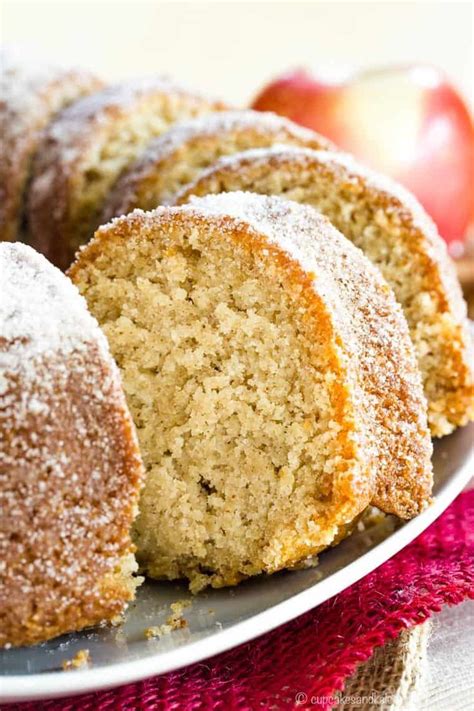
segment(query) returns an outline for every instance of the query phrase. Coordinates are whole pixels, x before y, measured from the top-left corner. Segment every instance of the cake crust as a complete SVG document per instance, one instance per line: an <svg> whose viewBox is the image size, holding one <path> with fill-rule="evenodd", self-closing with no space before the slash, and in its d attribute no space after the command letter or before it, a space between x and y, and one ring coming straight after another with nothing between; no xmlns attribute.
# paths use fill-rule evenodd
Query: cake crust
<svg viewBox="0 0 474 711"><path fill-rule="evenodd" d="M17 646L34 644L62 634L118 618L132 598L138 581L131 577L136 568L130 534L131 524L137 512L138 493L144 477L135 431L122 392L119 373L112 359L104 337L72 283L26 245L4 243L0 245L0 493L1 505L0 544L2 567L0 574L0 646Z"/></svg>
<svg viewBox="0 0 474 711"><path fill-rule="evenodd" d="M121 172L145 147L150 140L164 131L175 121L210 111L217 111L226 107L222 102L207 98L176 85L165 78L150 77L109 86L104 90L82 100L67 109L49 126L38 152L29 199L28 212L31 245L47 256L53 263L63 269L69 266L76 250L89 239L100 222L104 199Z"/></svg>
<svg viewBox="0 0 474 711"><path fill-rule="evenodd" d="M176 202L183 205L191 196L237 190L248 190L266 194L282 194L296 201L310 204L319 209L380 268L403 307L417 352L428 402L428 416L432 434L436 436L446 435L474 418L474 358L471 339L467 325L466 308L458 281L444 242L438 234L434 224L411 194L392 181L361 166L346 154L277 147L244 152L219 160L183 189Z"/></svg>

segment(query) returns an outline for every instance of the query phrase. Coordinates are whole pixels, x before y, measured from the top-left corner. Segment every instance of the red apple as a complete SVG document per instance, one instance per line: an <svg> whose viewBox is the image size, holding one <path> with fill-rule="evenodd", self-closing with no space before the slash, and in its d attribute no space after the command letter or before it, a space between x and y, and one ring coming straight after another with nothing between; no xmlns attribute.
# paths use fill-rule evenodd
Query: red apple
<svg viewBox="0 0 474 711"><path fill-rule="evenodd" d="M337 83L318 78L303 70L294 71L275 80L260 93L253 103L254 109L274 111L323 134L367 164L394 177L413 192L436 222L441 233L454 251L459 250L459 242L463 240L474 217L474 129L471 115L463 99L440 71L430 66L405 66L366 71L350 76Z"/></svg>

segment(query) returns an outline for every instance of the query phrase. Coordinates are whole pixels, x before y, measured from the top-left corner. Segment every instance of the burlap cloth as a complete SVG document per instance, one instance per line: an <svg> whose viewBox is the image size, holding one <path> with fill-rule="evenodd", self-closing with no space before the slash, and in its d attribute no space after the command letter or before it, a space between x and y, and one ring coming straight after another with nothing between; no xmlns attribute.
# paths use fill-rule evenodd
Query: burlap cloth
<svg viewBox="0 0 474 711"><path fill-rule="evenodd" d="M372 657L360 666L346 683L344 692L338 695L339 702L336 708L340 711L438 711L464 711L468 708L474 708L474 601L468 600L455 607L446 608L434 618L408 630L403 630L399 637L376 649ZM471 490L474 486L473 479L466 488ZM472 307L474 312L474 293Z"/></svg>
<svg viewBox="0 0 474 711"><path fill-rule="evenodd" d="M432 622L428 621L410 630L402 631L399 637L382 647L377 648L372 658L360 666L346 684L344 692L339 695L339 704L335 707L343 711L351 711L356 708L362 711L407 711L417 695L426 673L427 659L427 644Z"/></svg>
<svg viewBox="0 0 474 711"><path fill-rule="evenodd" d="M445 609L431 620L408 630L404 630L398 638L377 649L372 658L360 666L347 682L344 693L338 695L339 703L335 708L345 711L462 711L474 707L474 601L466 601L458 606Z"/></svg>

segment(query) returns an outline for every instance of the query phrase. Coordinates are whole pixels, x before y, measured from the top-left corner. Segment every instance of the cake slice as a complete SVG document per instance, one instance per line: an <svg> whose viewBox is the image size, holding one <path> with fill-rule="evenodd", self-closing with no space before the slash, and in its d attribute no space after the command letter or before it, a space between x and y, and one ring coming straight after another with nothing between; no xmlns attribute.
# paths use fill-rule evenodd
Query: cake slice
<svg viewBox="0 0 474 711"><path fill-rule="evenodd" d="M130 530L137 508L143 470L134 427L125 402L118 371L112 359L105 338L71 281L27 245L4 242L0 246L0 647L33 644L92 625L116 620L133 597L138 580L131 575L136 569Z"/></svg>
<svg viewBox="0 0 474 711"><path fill-rule="evenodd" d="M434 224L411 194L388 179L362 167L346 154L292 148L274 148L243 152L217 162L182 191L177 203L184 203L193 195L243 190L278 195L316 207L381 270L403 308L417 354L428 402L428 417L433 436L446 435L474 418L474 358L471 339L467 327L466 308L453 266Z"/></svg>
<svg viewBox="0 0 474 711"><path fill-rule="evenodd" d="M334 146L325 138L286 119L275 114L245 110L214 113L179 123L150 143L144 152L124 172L107 198L103 215L103 224L115 216L126 214L136 208L148 210L172 202L178 192L204 169L216 161L219 157L258 147L268 147L276 144L298 146L314 149L335 150Z"/></svg>
<svg viewBox="0 0 474 711"><path fill-rule="evenodd" d="M27 229L25 223L25 205L27 190L31 176L32 163L44 129L58 111L79 98L102 88L102 82L91 74L83 70L69 69L27 63L6 52L0 52L0 241L12 241L25 238Z"/></svg>
<svg viewBox="0 0 474 711"><path fill-rule="evenodd" d="M406 519L416 515L428 503L431 489L431 444L426 419L426 404L407 324L390 288L370 262L325 219L310 207L271 197L240 193L193 200L189 206L160 208L148 213L138 210L99 229L91 242L79 252L69 272L104 331L121 372L128 403L134 419L147 472L135 529L138 559L146 574L160 578L188 577L194 590L204 585L231 585L248 576L292 566L329 545L371 502Z"/></svg>
<svg viewBox="0 0 474 711"><path fill-rule="evenodd" d="M223 108L223 104L177 86L166 79L152 77L113 85L76 103L64 111L49 127L38 153L30 195L28 213L30 231L29 242L62 269L69 266L77 249L91 237L100 220L105 198L122 171L145 147L152 139L167 130L175 121Z"/></svg>

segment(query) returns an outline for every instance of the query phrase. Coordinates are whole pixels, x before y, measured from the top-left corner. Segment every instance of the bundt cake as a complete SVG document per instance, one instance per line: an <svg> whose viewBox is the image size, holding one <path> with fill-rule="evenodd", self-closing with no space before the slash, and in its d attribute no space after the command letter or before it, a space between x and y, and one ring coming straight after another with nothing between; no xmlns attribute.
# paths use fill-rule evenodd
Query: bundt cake
<svg viewBox="0 0 474 711"><path fill-rule="evenodd" d="M30 230L30 244L46 255L53 263L62 268L68 267L78 247L89 239L100 222L105 197L123 169L140 153L151 139L162 133L177 120L224 108L222 104L181 88L164 79L155 77L131 81L113 85L94 95L83 99L67 109L49 126L35 162L33 180L29 198L28 215Z"/></svg>
<svg viewBox="0 0 474 711"><path fill-rule="evenodd" d="M111 357L106 340L71 281L26 244L4 242L0 244L0 511L0 646L25 645L40 642L61 634L117 618L133 597L137 579L131 576L136 567L129 530L136 514L142 467L135 431L124 398L118 370Z"/></svg>
<svg viewBox="0 0 474 711"><path fill-rule="evenodd" d="M177 192L220 157L252 148L272 146L276 144L301 146L313 149L335 150L334 146L325 138L275 114L243 110L214 113L176 124L168 131L150 143L146 150L125 171L112 190L106 202L103 217L103 224L114 217L131 212L135 207L147 210L172 202Z"/></svg>
<svg viewBox="0 0 474 711"><path fill-rule="evenodd" d="M275 197L238 193L192 200L191 205L133 212L98 229L93 240L80 251L69 272L103 329L121 372L128 403L136 425L147 475L134 532L138 558L145 573L155 578L190 578L193 591L207 584L215 586L234 584L244 577L293 565L332 543L339 532L371 502L406 519L420 512L429 499L431 487L431 444L426 419L426 403L407 324L390 288L367 259L314 209Z"/></svg>
<svg viewBox="0 0 474 711"><path fill-rule="evenodd" d="M11 241L22 238L26 192L31 173L32 160L36 152L42 131L54 115L61 109L80 97L100 89L102 84L97 78L85 71L27 64L8 53L0 52L0 240Z"/></svg>
<svg viewBox="0 0 474 711"><path fill-rule="evenodd" d="M472 343L467 329L466 310L459 285L444 242L439 236L433 223L413 197L399 185L360 166L350 157L341 153L277 147L244 152L218 161L183 190L177 202L184 203L190 196L239 190L278 195L315 206L379 268L403 307L417 353L429 409L428 416L432 434L436 436L444 435L474 418L474 384Z"/></svg>

